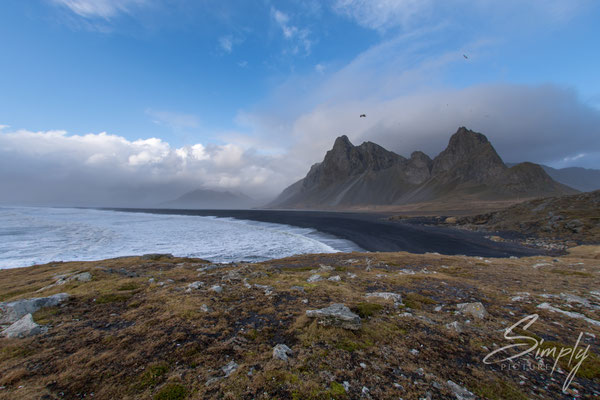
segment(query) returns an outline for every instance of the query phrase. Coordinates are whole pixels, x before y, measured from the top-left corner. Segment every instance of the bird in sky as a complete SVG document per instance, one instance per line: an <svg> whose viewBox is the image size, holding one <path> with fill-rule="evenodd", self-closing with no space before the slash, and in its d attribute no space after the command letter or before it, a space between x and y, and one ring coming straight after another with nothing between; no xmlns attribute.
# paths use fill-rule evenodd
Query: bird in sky
<svg viewBox="0 0 600 400"><path fill-rule="evenodd" d="M469 59L469 57L467 55L463 54L463 56L465 59Z"/></svg>
<svg viewBox="0 0 600 400"><path fill-rule="evenodd" d="M361 113L360 118L365 118L366 116L366 114L362 114Z"/></svg>

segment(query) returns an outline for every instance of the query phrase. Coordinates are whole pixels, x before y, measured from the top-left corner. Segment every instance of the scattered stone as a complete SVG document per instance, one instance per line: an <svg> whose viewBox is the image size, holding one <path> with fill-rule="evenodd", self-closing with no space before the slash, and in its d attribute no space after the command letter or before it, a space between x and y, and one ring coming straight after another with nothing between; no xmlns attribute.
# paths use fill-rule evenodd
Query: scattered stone
<svg viewBox="0 0 600 400"><path fill-rule="evenodd" d="M354 279L358 276L356 274L348 272L347 275L350 279Z"/></svg>
<svg viewBox="0 0 600 400"><path fill-rule="evenodd" d="M457 384L450 380L448 380L447 385L452 393L453 393L457 400L472 400L476 399L475 395L469 391L465 388Z"/></svg>
<svg viewBox="0 0 600 400"><path fill-rule="evenodd" d="M328 281L332 281L337 282L341 281L341 277L338 275L334 275L336 276L332 276L328 278Z"/></svg>
<svg viewBox="0 0 600 400"><path fill-rule="evenodd" d="M518 295L511 298L511 301L515 302L520 301L522 301L530 297L530 293L526 292L518 292L516 294Z"/></svg>
<svg viewBox="0 0 600 400"><path fill-rule="evenodd" d="M548 303L543 303L539 305L538 304L537 308L559 313L560 313L569 317L577 319L581 319L593 325L600 326L600 321L589 318L582 314L575 312L565 311L561 309L552 306Z"/></svg>
<svg viewBox="0 0 600 400"><path fill-rule="evenodd" d="M329 272L334 270L334 268L330 266L326 265L320 264L319 271L325 272Z"/></svg>
<svg viewBox="0 0 600 400"><path fill-rule="evenodd" d="M410 352L410 353L414 355L418 355L419 354L419 350L415 349L411 349Z"/></svg>
<svg viewBox="0 0 600 400"><path fill-rule="evenodd" d="M149 278L148 282L150 283L154 283L155 282L155 278Z"/></svg>
<svg viewBox="0 0 600 400"><path fill-rule="evenodd" d="M591 304L589 300L580 296L575 295L571 294L560 293L560 298L564 300L568 303L577 303L587 308L600 309L598 306Z"/></svg>
<svg viewBox="0 0 600 400"><path fill-rule="evenodd" d="M364 369L368 366L364 363L362 362L358 364L360 365L359 366Z"/></svg>
<svg viewBox="0 0 600 400"><path fill-rule="evenodd" d="M186 293L187 292L191 292L198 289L205 284L203 283L205 282L198 281L197 281L190 283L187 287Z"/></svg>
<svg viewBox="0 0 600 400"><path fill-rule="evenodd" d="M215 292L217 293L221 293L223 290L223 288L219 285L213 285L210 289L210 290Z"/></svg>
<svg viewBox="0 0 600 400"><path fill-rule="evenodd" d="M22 338L39 334L44 332L48 329L41 326L34 322L32 315L29 313L24 316L12 324L7 328L2 331L2 336L9 338Z"/></svg>
<svg viewBox="0 0 600 400"><path fill-rule="evenodd" d="M317 274L315 274L311 276L307 279L308 284L309 283L311 283L321 281L322 279L321 275Z"/></svg>
<svg viewBox="0 0 600 400"><path fill-rule="evenodd" d="M448 330L452 330L458 333L462 333L464 331L458 322L459 321L454 321L452 322L445 325L445 326Z"/></svg>
<svg viewBox="0 0 600 400"><path fill-rule="evenodd" d="M439 312L442 310L442 306L436 306L434 309L434 311Z"/></svg>
<svg viewBox="0 0 600 400"><path fill-rule="evenodd" d="M256 284L253 286L264 291L264 294L267 295L267 296L272 294L273 289L272 287L267 285L262 285Z"/></svg>
<svg viewBox="0 0 600 400"><path fill-rule="evenodd" d="M287 345L283 344L277 344L273 349L273 358L275 359L279 359L284 361L288 361L288 356L292 356L293 352Z"/></svg>
<svg viewBox="0 0 600 400"><path fill-rule="evenodd" d="M203 304L200 306L200 310L204 312L212 312L212 309L205 304Z"/></svg>
<svg viewBox="0 0 600 400"><path fill-rule="evenodd" d="M372 297L377 297L382 298L387 300L391 300L390 299L394 301L394 305L397 306L402 304L402 296L399 294L388 292L374 292L372 293L368 293L365 295L367 298Z"/></svg>
<svg viewBox="0 0 600 400"><path fill-rule="evenodd" d="M222 277L222 280L224 280L229 282L242 280L242 276L236 271L230 271L229 273Z"/></svg>
<svg viewBox="0 0 600 400"><path fill-rule="evenodd" d="M351 312L349 308L343 304L335 303L328 307L316 310L307 310L306 315L311 318L317 318L320 324L327 326L337 326L345 329L356 330L360 329L361 323L360 317L352 312Z"/></svg>
<svg viewBox="0 0 600 400"><path fill-rule="evenodd" d="M474 318L483 319L489 315L485 308L481 302L474 302L472 303L463 303L457 304L457 310L464 315L471 316Z"/></svg>
<svg viewBox="0 0 600 400"><path fill-rule="evenodd" d="M12 302L0 303L0 324L4 324L13 323L17 321L27 314L30 314L35 312L41 308L55 306L67 299L70 296L66 293L61 293L46 297L17 300Z"/></svg>
<svg viewBox="0 0 600 400"><path fill-rule="evenodd" d="M301 286L291 286L290 290L295 290L297 291L304 292L304 288Z"/></svg>
<svg viewBox="0 0 600 400"><path fill-rule="evenodd" d="M342 385L343 385L345 391L348 392L350 389L350 383L347 381L343 381Z"/></svg>
<svg viewBox="0 0 600 400"><path fill-rule="evenodd" d="M225 377L228 377L239 368L238 364L233 361L231 361L226 365L223 367L222 368L223 373L224 371Z"/></svg>

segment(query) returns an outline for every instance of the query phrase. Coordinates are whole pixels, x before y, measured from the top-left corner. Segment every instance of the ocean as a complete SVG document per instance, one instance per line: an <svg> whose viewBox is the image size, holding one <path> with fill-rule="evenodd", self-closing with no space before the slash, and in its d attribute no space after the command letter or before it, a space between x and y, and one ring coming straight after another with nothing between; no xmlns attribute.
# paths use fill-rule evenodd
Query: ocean
<svg viewBox="0 0 600 400"><path fill-rule="evenodd" d="M361 250L351 242L324 234L309 228L300 228L287 225L216 217L185 215L172 215L75 208L16 207L0 207L0 269L23 267L55 261L87 261L150 253L170 253L176 256L204 258L213 262L258 261L310 253L328 253Z"/></svg>

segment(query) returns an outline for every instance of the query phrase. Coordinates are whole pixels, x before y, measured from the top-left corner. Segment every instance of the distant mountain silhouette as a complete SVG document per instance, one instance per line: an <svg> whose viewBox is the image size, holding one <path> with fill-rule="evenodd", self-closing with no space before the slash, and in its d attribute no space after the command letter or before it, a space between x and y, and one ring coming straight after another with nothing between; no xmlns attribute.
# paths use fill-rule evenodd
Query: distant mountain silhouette
<svg viewBox="0 0 600 400"><path fill-rule="evenodd" d="M174 200L163 203L160 206L164 208L185 209L245 209L250 208L256 205L256 201L245 195L240 193L233 193L229 191L222 191L207 189L199 189L186 193Z"/></svg>
<svg viewBox="0 0 600 400"><path fill-rule="evenodd" d="M485 135L461 127L451 137L447 148L433 159L419 151L413 152L409 160L372 142L367 142L355 147L346 136L337 137L332 149L327 152L323 161L312 166L306 177L286 188L268 207L275 208L339 208L366 205L395 205L431 201L441 201L465 197L471 199L489 200L551 196L577 193L577 191L553 180L539 165L531 163L521 163L510 168L505 165Z"/></svg>
<svg viewBox="0 0 600 400"><path fill-rule="evenodd" d="M557 169L544 165L540 165L549 176L556 181L583 192L590 192L600 189L600 170L596 169L588 169L580 167L572 167ZM507 165L515 165L507 163Z"/></svg>

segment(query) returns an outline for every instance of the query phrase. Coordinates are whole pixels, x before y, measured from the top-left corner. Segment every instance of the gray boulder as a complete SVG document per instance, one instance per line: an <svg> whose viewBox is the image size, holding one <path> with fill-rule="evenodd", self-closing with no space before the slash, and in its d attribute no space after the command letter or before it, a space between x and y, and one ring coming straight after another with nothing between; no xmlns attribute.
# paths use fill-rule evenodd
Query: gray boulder
<svg viewBox="0 0 600 400"><path fill-rule="evenodd" d="M288 356L292 356L293 352L287 345L283 344L277 344L273 349L273 358L275 359L279 359L284 361L288 361Z"/></svg>
<svg viewBox="0 0 600 400"><path fill-rule="evenodd" d="M311 276L307 279L308 284L309 283L317 282L322 280L322 278L319 274L315 274Z"/></svg>
<svg viewBox="0 0 600 400"><path fill-rule="evenodd" d="M3 303L0 303L0 324L6 324L13 323L17 321L27 314L32 314L41 308L55 306L65 300L70 296L66 293L61 293L46 297L26 299Z"/></svg>
<svg viewBox="0 0 600 400"><path fill-rule="evenodd" d="M374 292L372 293L368 293L365 295L367 298L372 297L377 297L382 298L388 300L393 300L395 305L401 305L402 303L402 298L400 294L389 292Z"/></svg>
<svg viewBox="0 0 600 400"><path fill-rule="evenodd" d="M39 334L44 332L48 329L35 323L31 314L29 313L2 331L2 336L9 338L22 338Z"/></svg>
<svg viewBox="0 0 600 400"><path fill-rule="evenodd" d="M327 326L337 326L345 329L356 330L360 329L361 323L360 317L352 312L348 307L342 304L336 303L328 307L316 310L307 310L306 315L310 318L317 318L320 324Z"/></svg>
<svg viewBox="0 0 600 400"><path fill-rule="evenodd" d="M463 303L457 304L457 309L461 314L475 318L479 319L483 319L489 315L485 308L481 302L474 302L472 303Z"/></svg>
<svg viewBox="0 0 600 400"><path fill-rule="evenodd" d="M457 400L472 400L476 399L475 395L471 392L469 391L465 388L457 384L450 380L448 380L447 385Z"/></svg>

